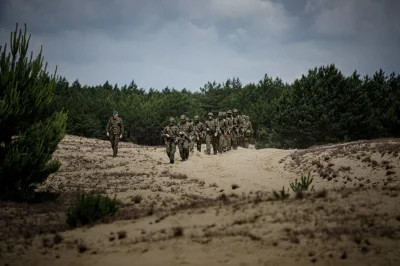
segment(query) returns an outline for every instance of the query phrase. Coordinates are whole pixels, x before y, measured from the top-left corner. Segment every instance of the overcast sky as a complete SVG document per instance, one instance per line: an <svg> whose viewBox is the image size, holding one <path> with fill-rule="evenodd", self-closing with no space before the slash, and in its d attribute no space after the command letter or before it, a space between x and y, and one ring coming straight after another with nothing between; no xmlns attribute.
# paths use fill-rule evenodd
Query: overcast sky
<svg viewBox="0 0 400 266"><path fill-rule="evenodd" d="M273 77L277 76L290 83L313 67L334 63L347 75L356 69L362 74L372 74L381 67L388 73L394 71L400 74L400 15L400 1L395 0L110 0L0 0L0 44L9 43L9 33L14 30L16 22L27 23L28 31L32 34L30 50L36 51L43 44L44 56L51 70L58 65L58 74L66 77L71 83L77 78L82 84L95 85L102 84L107 80L113 84L129 84L133 78L139 87L162 89L167 86L182 89L197 90L208 81L222 82L231 77L239 77L243 83L257 82L266 74Z"/></svg>

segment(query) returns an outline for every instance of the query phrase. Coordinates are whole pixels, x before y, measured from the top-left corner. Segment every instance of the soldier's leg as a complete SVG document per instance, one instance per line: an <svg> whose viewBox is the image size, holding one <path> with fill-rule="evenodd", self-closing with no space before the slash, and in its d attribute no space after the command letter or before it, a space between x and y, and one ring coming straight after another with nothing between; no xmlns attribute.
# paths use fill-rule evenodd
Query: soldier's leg
<svg viewBox="0 0 400 266"><path fill-rule="evenodd" d="M110 135L109 138L111 145L111 147L113 151L113 156L114 154L114 135Z"/></svg>
<svg viewBox="0 0 400 266"><path fill-rule="evenodd" d="M230 151L232 146L232 135L228 135L228 151Z"/></svg>
<svg viewBox="0 0 400 266"><path fill-rule="evenodd" d="M197 141L197 149L200 153L201 152L201 148L202 140L200 139L198 140Z"/></svg>
<svg viewBox="0 0 400 266"><path fill-rule="evenodd" d="M171 143L170 142L166 142L165 146L166 144L166 152L169 159L171 156Z"/></svg>
<svg viewBox="0 0 400 266"><path fill-rule="evenodd" d="M237 149L237 137L235 133L233 133L232 136L231 140L232 142L232 147L234 150Z"/></svg>
<svg viewBox="0 0 400 266"><path fill-rule="evenodd" d="M196 141L194 137L191 137L190 148L190 152L194 152L194 147L195 141Z"/></svg>
<svg viewBox="0 0 400 266"><path fill-rule="evenodd" d="M189 157L190 149L189 147L185 147L184 150L185 160L188 160Z"/></svg>
<svg viewBox="0 0 400 266"><path fill-rule="evenodd" d="M244 137L244 148L248 148L249 146L249 140L251 140L247 137Z"/></svg>
<svg viewBox="0 0 400 266"><path fill-rule="evenodd" d="M209 155L211 154L211 147L212 137L210 135L206 135L206 154Z"/></svg>
<svg viewBox="0 0 400 266"><path fill-rule="evenodd" d="M213 137L212 140L213 151L214 155L217 155L218 147L218 139L219 141L218 135L217 137Z"/></svg>
<svg viewBox="0 0 400 266"><path fill-rule="evenodd" d="M218 152L221 153L222 153L224 144L224 137L223 135L219 135L218 138L218 145L217 143L218 147Z"/></svg>
<svg viewBox="0 0 400 266"><path fill-rule="evenodd" d="M183 143L181 142L179 142L178 147L181 159L184 160L185 158L183 148Z"/></svg>
<svg viewBox="0 0 400 266"><path fill-rule="evenodd" d="M227 136L223 136L223 143L224 143L223 147L223 151L226 152L227 150L228 143Z"/></svg>
<svg viewBox="0 0 400 266"><path fill-rule="evenodd" d="M171 143L170 146L170 163L173 164L174 162L175 155L176 149L176 145L175 143Z"/></svg>
<svg viewBox="0 0 400 266"><path fill-rule="evenodd" d="M115 155L119 154L118 153L118 146L119 142L120 138L119 140L119 135L115 135L115 142L114 140L115 146Z"/></svg>
<svg viewBox="0 0 400 266"><path fill-rule="evenodd" d="M118 150L118 143L119 137L118 135L114 135L112 136L113 140L113 156L117 156Z"/></svg>

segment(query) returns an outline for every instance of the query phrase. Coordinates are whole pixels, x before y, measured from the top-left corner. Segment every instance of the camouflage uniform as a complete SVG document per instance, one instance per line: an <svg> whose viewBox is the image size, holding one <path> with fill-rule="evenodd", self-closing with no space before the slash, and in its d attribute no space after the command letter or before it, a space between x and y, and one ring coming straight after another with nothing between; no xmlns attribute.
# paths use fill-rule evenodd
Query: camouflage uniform
<svg viewBox="0 0 400 266"><path fill-rule="evenodd" d="M182 114L181 118L181 122L178 126L180 132L180 136L178 144L180 155L183 161L187 160L189 157L189 151L191 142L191 138L190 138L193 133L193 128L192 124L186 122L186 116Z"/></svg>
<svg viewBox="0 0 400 266"><path fill-rule="evenodd" d="M250 143L250 139L253 132L252 125L250 121L248 116L244 116L243 130L244 134L244 148L248 148Z"/></svg>
<svg viewBox="0 0 400 266"><path fill-rule="evenodd" d="M108 122L106 127L106 131L109 136L109 138L113 152L113 157L117 156L118 152L118 145L120 137L124 134L124 127L122 119L118 117L114 118L115 117L111 117ZM118 111L117 113L115 110L114 115L118 115Z"/></svg>
<svg viewBox="0 0 400 266"><path fill-rule="evenodd" d="M209 112L211 113L208 113L208 120L205 121L204 125L206 129L206 154L210 155L211 153L211 146L212 144L214 156L215 155L217 154L217 147L218 133L219 129L218 124L213 118L213 113Z"/></svg>
<svg viewBox="0 0 400 266"><path fill-rule="evenodd" d="M194 151L194 146L195 142L196 142L194 133L196 132L193 132L193 133L189 135L190 141L191 139L190 146L190 152L193 153ZM194 128L194 123L192 119L193 118L188 118L190 119L186 122Z"/></svg>
<svg viewBox="0 0 400 266"><path fill-rule="evenodd" d="M236 150L239 145L240 135L240 128L241 124L237 109L233 109L232 126L232 148Z"/></svg>
<svg viewBox="0 0 400 266"><path fill-rule="evenodd" d="M170 163L173 164L176 150L176 144L178 141L179 133L179 129L175 124L174 126L175 120L172 116L169 120L170 121L170 125L165 127L163 130L163 135L165 139L166 151L167 154L170 160Z"/></svg>
<svg viewBox="0 0 400 266"><path fill-rule="evenodd" d="M223 112L219 112L218 117L218 124L219 128L218 135L219 136L218 143L218 151L219 153L226 152L226 148L225 143L226 140L227 126L226 122L223 117Z"/></svg>
<svg viewBox="0 0 400 266"><path fill-rule="evenodd" d="M239 129L238 142L238 146L244 147L244 133L243 129L244 123L245 122L244 119L244 115L237 115L237 117L239 125Z"/></svg>
<svg viewBox="0 0 400 266"><path fill-rule="evenodd" d="M206 134L206 129L205 125L201 122L199 122L199 117L195 115L194 120L193 126L194 130L194 134L196 141L197 145L197 149L200 153L201 152L201 148L202 138L203 140Z"/></svg>
<svg viewBox="0 0 400 266"><path fill-rule="evenodd" d="M232 116L232 111L228 109L227 114L228 115L226 119L228 126L227 143L227 151L230 151L232 146L232 129L233 125Z"/></svg>

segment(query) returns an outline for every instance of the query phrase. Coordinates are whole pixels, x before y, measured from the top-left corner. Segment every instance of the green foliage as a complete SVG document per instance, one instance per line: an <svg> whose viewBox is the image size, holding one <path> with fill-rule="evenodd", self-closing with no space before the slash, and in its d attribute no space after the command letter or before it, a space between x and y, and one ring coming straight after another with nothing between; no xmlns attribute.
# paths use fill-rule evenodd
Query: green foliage
<svg viewBox="0 0 400 266"><path fill-rule="evenodd" d="M346 78L333 64L312 69L292 84L285 84L278 78L273 79L266 74L257 84L251 83L244 86L238 78L227 79L224 83L208 82L197 92L191 92L185 89L180 91L167 87L160 91L139 89L134 81L119 88L115 84L113 88L107 81L104 85L92 87L81 86L78 79L70 85L64 78L59 78L51 111L59 111L63 107L69 111L67 133L98 138L105 138L105 126L113 110L118 110L126 128L125 140L146 145L159 145L163 143L159 133L167 123L170 116L177 118L182 114L192 117L197 114L204 121L208 112L226 111L234 108L249 116L253 126L256 148L305 148L313 145L383 137L400 136L400 76L393 73L387 78L382 70L378 72L371 78L367 76L362 79L356 71Z"/></svg>
<svg viewBox="0 0 400 266"><path fill-rule="evenodd" d="M73 227L89 224L95 221L107 216L111 216L115 215L119 208L115 196L113 200L107 196L103 196L99 194L93 194L79 193L76 203L71 207L67 211L67 224Z"/></svg>
<svg viewBox="0 0 400 266"><path fill-rule="evenodd" d="M42 49L35 60L32 52L28 59L27 54L30 37L26 37L26 25L25 32L18 31L18 24L15 31L11 33L10 44L10 52L7 52L7 43L4 47L0 47L0 156L0 198L16 200L30 200L34 198L36 185L44 181L51 174L58 170L60 163L56 160L52 159L52 155L58 144L65 135L67 116L61 108L56 112L45 112L52 102L56 83L55 73L51 76L46 72L47 63L43 70L43 60Z"/></svg>
<svg viewBox="0 0 400 266"><path fill-rule="evenodd" d="M282 200L286 199L290 197L289 190L286 191L284 187L279 192L275 190L273 190L274 197L277 199Z"/></svg>
<svg viewBox="0 0 400 266"><path fill-rule="evenodd" d="M296 177L295 182L290 183L290 185L293 191L297 193L298 192L305 191L309 190L309 187L313 181L313 177L312 179L311 174L309 171L307 178L303 175L302 175L299 183ZM310 191L314 191L314 187L313 185L310 189Z"/></svg>

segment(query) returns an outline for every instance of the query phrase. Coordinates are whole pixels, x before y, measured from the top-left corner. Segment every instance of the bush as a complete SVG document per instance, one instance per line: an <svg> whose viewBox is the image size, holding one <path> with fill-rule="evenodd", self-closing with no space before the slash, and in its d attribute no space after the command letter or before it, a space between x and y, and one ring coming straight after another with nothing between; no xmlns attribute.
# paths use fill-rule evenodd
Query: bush
<svg viewBox="0 0 400 266"><path fill-rule="evenodd" d="M72 227L89 224L104 217L109 216L113 216L118 210L118 205L114 196L114 199L112 199L107 196L103 196L98 194L92 194L80 193L77 198L76 204L67 210L67 223Z"/></svg>
<svg viewBox="0 0 400 266"><path fill-rule="evenodd" d="M309 188L312 182L313 182L313 178L311 176L311 172L309 172L307 177L306 178L303 174L301 177L301 179L299 183L296 178L295 181L295 182L290 183L290 185L293 191L297 193L298 192L306 191L309 190ZM310 191L314 191L314 186L310 187Z"/></svg>
<svg viewBox="0 0 400 266"><path fill-rule="evenodd" d="M0 169L0 199L28 201L34 199L36 186L46 180L48 176L59 169L60 163L52 158L52 154L56 149L58 144L65 135L67 115L64 111L49 113L45 117L41 114L48 108L53 98L56 82L55 73L51 77L46 71L47 65L43 68L42 50L34 61L32 54L28 59L27 54L30 36L26 37L26 25L24 35L20 29L18 35L18 23L15 32L11 34L10 50L7 54L7 43L4 47L0 46Z"/></svg>

